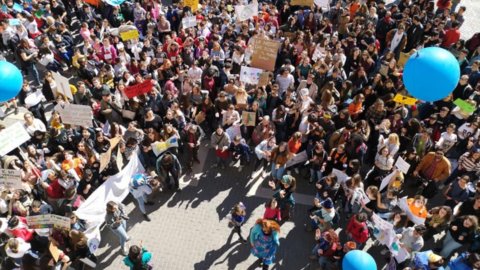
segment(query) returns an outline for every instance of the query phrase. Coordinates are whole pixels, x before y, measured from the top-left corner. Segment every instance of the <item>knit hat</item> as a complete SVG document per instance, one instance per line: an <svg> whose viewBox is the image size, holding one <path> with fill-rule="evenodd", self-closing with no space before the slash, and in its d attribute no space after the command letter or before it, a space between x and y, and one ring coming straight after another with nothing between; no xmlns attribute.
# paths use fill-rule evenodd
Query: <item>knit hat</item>
<svg viewBox="0 0 480 270"><path fill-rule="evenodd" d="M282 183L285 184L290 185L292 181L292 179L293 177L289 175L284 175L281 180Z"/></svg>
<svg viewBox="0 0 480 270"><path fill-rule="evenodd" d="M428 261L431 263L436 263L442 260L443 258L440 256L432 252L432 254L431 252L428 256Z"/></svg>
<svg viewBox="0 0 480 270"><path fill-rule="evenodd" d="M328 198L321 203L324 208L328 209L332 209L334 205L332 200L329 198Z"/></svg>

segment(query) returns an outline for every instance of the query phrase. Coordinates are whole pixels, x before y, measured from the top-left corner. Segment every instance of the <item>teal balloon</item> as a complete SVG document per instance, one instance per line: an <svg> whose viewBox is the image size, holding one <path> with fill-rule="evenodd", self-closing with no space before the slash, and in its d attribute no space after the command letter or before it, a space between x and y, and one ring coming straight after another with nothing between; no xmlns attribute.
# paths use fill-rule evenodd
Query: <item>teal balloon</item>
<svg viewBox="0 0 480 270"><path fill-rule="evenodd" d="M127 0L106 0L106 2L110 5L114 6L118 6L122 4L122 3L126 1Z"/></svg>
<svg viewBox="0 0 480 270"><path fill-rule="evenodd" d="M17 96L21 89L23 84L23 77L21 71L13 64L9 62L5 61L0 61L0 102L7 101Z"/></svg>
<svg viewBox="0 0 480 270"><path fill-rule="evenodd" d="M408 92L417 99L430 102L440 100L448 96L456 87L460 78L460 67L456 58L448 51L442 48L436 47L428 47L422 49L410 56L405 65L403 75L403 82Z"/></svg>
<svg viewBox="0 0 480 270"><path fill-rule="evenodd" d="M344 257L342 262L342 266L343 270L377 270L377 266L375 261L373 257L369 254L366 252L359 250L352 250L347 253Z"/></svg>

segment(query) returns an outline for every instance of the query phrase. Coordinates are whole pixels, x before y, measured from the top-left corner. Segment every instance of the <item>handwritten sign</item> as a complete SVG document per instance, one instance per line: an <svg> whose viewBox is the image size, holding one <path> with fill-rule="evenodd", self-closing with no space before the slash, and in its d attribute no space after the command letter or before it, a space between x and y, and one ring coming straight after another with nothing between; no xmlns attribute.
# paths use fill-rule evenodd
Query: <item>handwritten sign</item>
<svg viewBox="0 0 480 270"><path fill-rule="evenodd" d="M396 94L393 100L398 103L409 105L411 106L415 104L417 100L414 98L409 97L401 95L402 94Z"/></svg>
<svg viewBox="0 0 480 270"><path fill-rule="evenodd" d="M70 218L68 217L56 215L51 214L53 215L50 215L50 219L51 223L54 228L67 229L68 231L71 227L71 225Z"/></svg>
<svg viewBox="0 0 480 270"><path fill-rule="evenodd" d="M66 104L62 105L56 105L55 110L59 112L61 119L64 124L68 124L87 127L92 127L93 125L92 123L93 115L91 107L86 105Z"/></svg>
<svg viewBox="0 0 480 270"><path fill-rule="evenodd" d="M53 79L54 79L57 86L56 89L57 92L53 94L62 94L62 95L70 100L73 100L73 97L70 86L69 81L67 78L56 72L52 72Z"/></svg>
<svg viewBox="0 0 480 270"><path fill-rule="evenodd" d="M379 191L381 191L386 187L387 187L389 183L393 180L393 176L397 173L395 171L391 173L384 178L383 179L380 186Z"/></svg>
<svg viewBox="0 0 480 270"><path fill-rule="evenodd" d="M0 169L0 186L3 186L7 189L23 189L23 187L21 179L21 171L5 169Z"/></svg>
<svg viewBox="0 0 480 270"><path fill-rule="evenodd" d="M322 8L323 9L328 9L330 6L329 0L314 0L314 2L317 6Z"/></svg>
<svg viewBox="0 0 480 270"><path fill-rule="evenodd" d="M399 200L399 205L398 203L399 208L403 210L407 215L410 220L417 225L422 224L424 224L425 220L424 218L421 218L413 214L408 205L407 200L407 195Z"/></svg>
<svg viewBox="0 0 480 270"><path fill-rule="evenodd" d="M242 121L243 125L248 126L256 126L256 114L255 112L243 111L242 114Z"/></svg>
<svg viewBox="0 0 480 270"><path fill-rule="evenodd" d="M259 77L258 82L258 86L265 86L269 84L271 72L262 72Z"/></svg>
<svg viewBox="0 0 480 270"><path fill-rule="evenodd" d="M144 82L131 86L125 88L124 92L125 94L129 99L139 95L145 94L151 91L153 87L153 82L150 80L145 80Z"/></svg>
<svg viewBox="0 0 480 270"><path fill-rule="evenodd" d="M254 42L253 53L252 57L251 66L261 69L270 71L274 71L276 59L278 54L278 50L280 46L280 42L271 40L256 38Z"/></svg>
<svg viewBox="0 0 480 270"><path fill-rule="evenodd" d="M51 220L51 214L47 214L45 215L27 216L26 219L28 227L32 229L36 229L51 228L52 225Z"/></svg>
<svg viewBox="0 0 480 270"><path fill-rule="evenodd" d="M158 156L172 147L178 147L178 138L173 136L166 141L162 142L156 142L151 144L152 148L152 150L156 156Z"/></svg>
<svg viewBox="0 0 480 270"><path fill-rule="evenodd" d="M393 224L381 218L377 214L373 213L371 219L374 225L374 231L373 233L375 237L380 243L389 247L392 245L395 240L395 234Z"/></svg>
<svg viewBox="0 0 480 270"><path fill-rule="evenodd" d="M399 169L399 170L405 174L407 174L409 169L410 169L410 164L407 163L403 158L399 156L395 164L395 167Z"/></svg>
<svg viewBox="0 0 480 270"><path fill-rule="evenodd" d="M243 66L241 67L240 76L240 80L245 83L252 84L257 84L259 81L260 75L261 75L263 71L261 69L248 67L247 66Z"/></svg>
<svg viewBox="0 0 480 270"><path fill-rule="evenodd" d="M16 122L16 123L8 127L0 132L0 156L4 156L17 147L29 140L30 136L25 129L21 122Z"/></svg>
<svg viewBox="0 0 480 270"><path fill-rule="evenodd" d="M189 28L197 26L197 21L195 16L190 16L182 19L182 25L184 29Z"/></svg>
<svg viewBox="0 0 480 270"><path fill-rule="evenodd" d="M250 4L246 5L239 5L235 6L235 13L238 21L244 21L253 18L254 16L258 16L258 3L255 1Z"/></svg>
<svg viewBox="0 0 480 270"><path fill-rule="evenodd" d="M127 40L137 39L139 38L139 34L138 30L134 29L133 30L125 31L126 32L121 32L120 35L123 41L129 41Z"/></svg>
<svg viewBox="0 0 480 270"><path fill-rule="evenodd" d="M459 98L457 98L453 103L457 106L463 111L468 113L472 113L475 112L476 109L474 105L471 104L466 101Z"/></svg>
<svg viewBox="0 0 480 270"><path fill-rule="evenodd" d="M313 6L314 0L292 0L291 3L292 6L306 6L310 7Z"/></svg>
<svg viewBox="0 0 480 270"><path fill-rule="evenodd" d="M198 9L199 4L199 0L184 0L184 4L186 7L190 7L193 13L194 12Z"/></svg>

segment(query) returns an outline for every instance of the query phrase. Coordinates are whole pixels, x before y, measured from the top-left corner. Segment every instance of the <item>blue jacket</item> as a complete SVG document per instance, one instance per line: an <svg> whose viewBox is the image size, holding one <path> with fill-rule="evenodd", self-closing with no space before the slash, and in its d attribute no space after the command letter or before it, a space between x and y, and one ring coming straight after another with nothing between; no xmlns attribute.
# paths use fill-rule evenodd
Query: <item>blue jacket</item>
<svg viewBox="0 0 480 270"><path fill-rule="evenodd" d="M468 254L469 253L465 252L463 253L448 263L448 268L449 266L450 270L473 270L473 267L468 264L467 265L467 260Z"/></svg>
<svg viewBox="0 0 480 270"><path fill-rule="evenodd" d="M233 155L240 155L242 159L245 159L248 163L250 160L250 149L248 145L247 145L242 142L237 145L236 145L232 142L230 145L230 151L231 151Z"/></svg>

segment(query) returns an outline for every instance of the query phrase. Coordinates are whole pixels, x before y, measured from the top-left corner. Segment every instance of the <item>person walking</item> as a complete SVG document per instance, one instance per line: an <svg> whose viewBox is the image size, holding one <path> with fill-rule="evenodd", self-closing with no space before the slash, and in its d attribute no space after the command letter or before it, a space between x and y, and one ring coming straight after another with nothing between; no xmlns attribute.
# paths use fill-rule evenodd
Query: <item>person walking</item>
<svg viewBox="0 0 480 270"><path fill-rule="evenodd" d="M241 233L241 228L245 222L246 218L246 209L245 205L241 202L238 202L238 203L234 205L230 214L230 224L234 226L233 227L231 234L232 235L233 233L237 233L242 243L246 243L247 241L248 240L244 239Z"/></svg>
<svg viewBox="0 0 480 270"><path fill-rule="evenodd" d="M122 255L126 256L128 252L128 249L126 244L130 239L127 233L126 228L127 230L126 221L130 218L126 214L124 205L120 203L117 203L113 201L109 201L106 206L106 213L105 220L106 224L110 229L118 238L120 242Z"/></svg>
<svg viewBox="0 0 480 270"><path fill-rule="evenodd" d="M271 220L263 219L258 219L255 224L251 231L250 238L251 250L251 254L258 258L257 262L259 262L263 270L268 270L270 265L274 263L275 259L275 255L276 251L280 244L279 239L280 227L277 222Z"/></svg>

